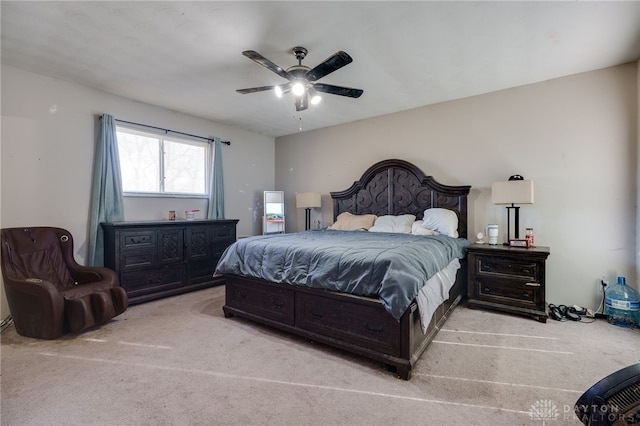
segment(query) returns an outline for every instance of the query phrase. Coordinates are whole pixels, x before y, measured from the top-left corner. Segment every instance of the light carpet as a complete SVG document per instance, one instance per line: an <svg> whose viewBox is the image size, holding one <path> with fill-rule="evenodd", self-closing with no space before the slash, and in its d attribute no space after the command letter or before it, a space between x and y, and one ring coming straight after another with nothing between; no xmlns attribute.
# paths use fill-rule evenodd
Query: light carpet
<svg viewBox="0 0 640 426"><path fill-rule="evenodd" d="M228 319L223 317L224 287L218 287L133 306L105 326L50 342L18 336L12 326L1 335L1 425L428 425L543 425L580 424L572 409L579 396L601 378L640 360L640 331L613 326L600 319L592 323L547 321L546 325L524 317L458 307L420 359L409 382L396 378L384 365L235 317ZM543 417L535 407L551 407Z"/></svg>

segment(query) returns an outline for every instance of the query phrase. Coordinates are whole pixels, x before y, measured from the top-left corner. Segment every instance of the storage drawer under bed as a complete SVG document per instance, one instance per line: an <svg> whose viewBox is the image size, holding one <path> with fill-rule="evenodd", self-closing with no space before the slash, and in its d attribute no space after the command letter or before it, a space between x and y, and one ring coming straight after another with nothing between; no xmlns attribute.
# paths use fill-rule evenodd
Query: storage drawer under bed
<svg viewBox="0 0 640 426"><path fill-rule="evenodd" d="M260 316L289 325L294 325L294 292L286 287L286 285L278 286L268 285L250 286L233 280L233 278L227 278L225 291L226 305Z"/></svg>
<svg viewBox="0 0 640 426"><path fill-rule="evenodd" d="M342 300L336 308L336 302L324 296L297 292L295 303L295 323L297 327L373 349L394 356L401 356L400 340L393 336L399 332L399 325L390 314L388 314L381 303L373 302L367 305Z"/></svg>

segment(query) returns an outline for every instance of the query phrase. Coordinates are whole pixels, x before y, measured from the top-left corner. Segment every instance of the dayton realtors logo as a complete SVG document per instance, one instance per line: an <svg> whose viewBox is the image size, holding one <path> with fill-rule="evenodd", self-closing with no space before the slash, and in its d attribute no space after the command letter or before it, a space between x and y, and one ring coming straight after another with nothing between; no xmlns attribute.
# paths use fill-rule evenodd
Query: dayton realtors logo
<svg viewBox="0 0 640 426"><path fill-rule="evenodd" d="M553 401L549 400L537 400L531 407L529 413L530 418L533 420L542 422L542 425L546 425L546 421L556 420L560 417L560 413L556 405Z"/></svg>
<svg viewBox="0 0 640 426"><path fill-rule="evenodd" d="M590 421L600 424L613 424L619 422L626 424L632 424L640 423L640 413L623 412L616 404L588 405L577 405L573 407L565 404L561 407L562 411L559 408L552 400L542 399L537 401L530 407L529 416L533 421L539 421L544 425L548 422L558 420L567 421L580 416L577 412L584 413L583 418L579 418L582 422L586 424Z"/></svg>

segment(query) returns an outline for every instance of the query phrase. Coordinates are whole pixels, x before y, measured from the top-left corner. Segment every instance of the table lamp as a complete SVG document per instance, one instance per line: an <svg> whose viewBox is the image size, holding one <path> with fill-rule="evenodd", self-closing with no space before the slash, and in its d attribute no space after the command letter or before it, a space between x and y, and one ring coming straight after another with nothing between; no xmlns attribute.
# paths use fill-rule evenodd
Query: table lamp
<svg viewBox="0 0 640 426"><path fill-rule="evenodd" d="M511 210L514 209L514 238L519 240L519 208L516 204L534 204L534 185L532 180L525 180L521 175L513 175L506 181L493 182L491 195L493 204L507 204L507 240L506 244L508 245L510 238L510 222Z"/></svg>
<svg viewBox="0 0 640 426"><path fill-rule="evenodd" d="M321 193L306 192L304 193L296 193L296 208L305 208L305 230L309 230L311 226L310 212L312 208L317 208L321 207Z"/></svg>

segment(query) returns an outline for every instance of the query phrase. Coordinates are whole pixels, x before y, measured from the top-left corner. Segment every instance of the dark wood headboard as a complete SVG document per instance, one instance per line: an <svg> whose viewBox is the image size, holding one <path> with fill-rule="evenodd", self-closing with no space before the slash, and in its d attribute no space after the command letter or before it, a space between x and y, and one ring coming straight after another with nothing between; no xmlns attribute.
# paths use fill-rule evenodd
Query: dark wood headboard
<svg viewBox="0 0 640 426"><path fill-rule="evenodd" d="M346 190L330 193L334 203L334 221L342 212L349 212L353 214L374 214L378 216L387 215L414 214L418 219L422 219L425 209L438 207L455 211L459 220L458 230L460 237L467 238L467 199L471 186L451 186L440 184L431 176L427 176L416 166L406 161L397 159L390 159L378 162L365 171L361 178Z"/></svg>

